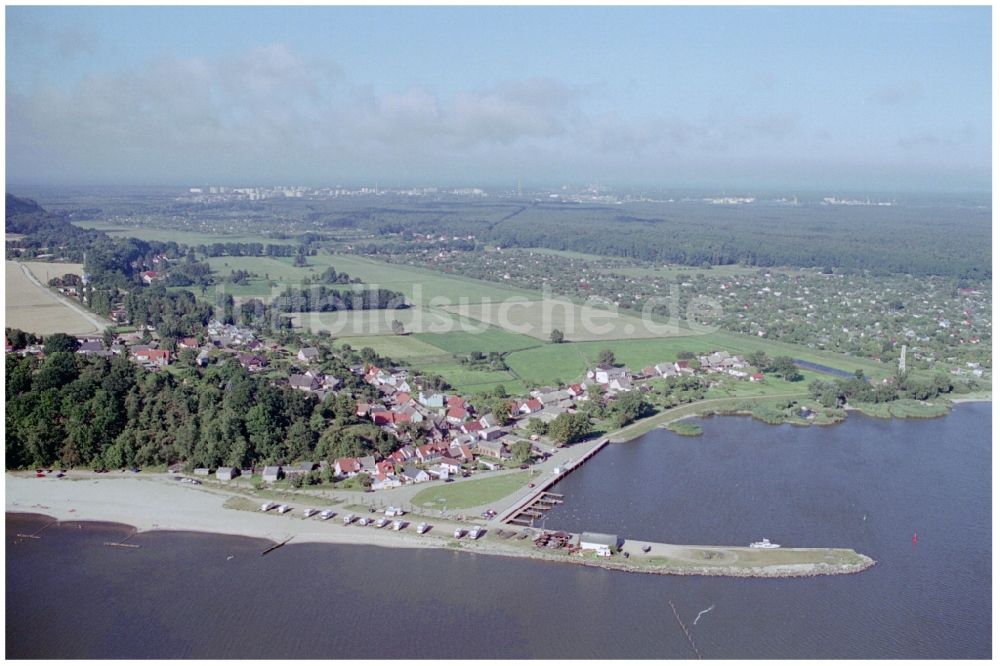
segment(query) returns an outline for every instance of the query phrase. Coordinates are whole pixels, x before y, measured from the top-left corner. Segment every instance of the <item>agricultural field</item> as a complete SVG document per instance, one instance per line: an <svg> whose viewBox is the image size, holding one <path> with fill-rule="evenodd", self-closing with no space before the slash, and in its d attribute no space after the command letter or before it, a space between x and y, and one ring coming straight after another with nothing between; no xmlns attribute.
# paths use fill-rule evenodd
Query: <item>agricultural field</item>
<svg viewBox="0 0 1000 666"><path fill-rule="evenodd" d="M342 338L396 335L391 328L392 320L400 320L406 333L443 332L458 330L460 324L446 313L434 311L418 307L390 310L361 310L325 312L289 313L293 326L315 332L325 330L335 337Z"/></svg>
<svg viewBox="0 0 1000 666"><path fill-rule="evenodd" d="M411 303L434 307L470 303L481 303L485 301L500 302L513 296L526 300L541 299L541 294L529 291L458 276L454 277L426 269L386 263L351 255L332 254L308 257L309 263L319 266L319 272L332 265L337 271L348 273L352 278L356 277L366 283L401 292Z"/></svg>
<svg viewBox="0 0 1000 666"><path fill-rule="evenodd" d="M539 340L548 341L553 328L561 330L568 341L614 340L642 338L657 338L692 334L684 327L651 321L645 321L641 318L584 304L575 303L565 298L544 298L536 301L511 300L499 303L484 303L446 307L449 312L479 320L515 333L531 336Z"/></svg>
<svg viewBox="0 0 1000 666"><path fill-rule="evenodd" d="M5 326L11 327L42 335L63 332L79 335L100 333L111 323L83 311L83 306L72 304L31 280L16 262L7 261L5 269ZM35 272L41 273L40 281L45 278L44 267L58 267L61 275L72 271L69 267L83 268L78 264L52 264L35 261ZM58 274L53 270L52 277Z"/></svg>
<svg viewBox="0 0 1000 666"><path fill-rule="evenodd" d="M83 264L79 263L63 263L35 261L21 261L20 264L25 267L41 282L47 285L49 279L63 276L67 274L83 275Z"/></svg>
<svg viewBox="0 0 1000 666"><path fill-rule="evenodd" d="M514 372L497 370L480 370L468 367L449 357L442 357L438 359L414 357L407 362L416 372L440 375L458 392L467 394L490 391L498 385L502 385L511 394L526 392L527 385Z"/></svg>

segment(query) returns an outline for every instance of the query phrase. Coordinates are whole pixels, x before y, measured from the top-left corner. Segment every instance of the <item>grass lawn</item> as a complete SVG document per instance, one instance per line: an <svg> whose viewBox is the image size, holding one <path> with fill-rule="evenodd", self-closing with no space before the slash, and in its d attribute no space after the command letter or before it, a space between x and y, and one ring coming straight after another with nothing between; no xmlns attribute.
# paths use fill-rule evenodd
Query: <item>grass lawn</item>
<svg viewBox="0 0 1000 666"><path fill-rule="evenodd" d="M435 346L424 341L419 336L411 335L377 335L379 336L352 337L336 341L333 346L338 347L342 344L348 344L354 349L359 350L366 347L374 349L379 355L386 356L398 361L433 358L439 361L443 360L452 361L451 356Z"/></svg>
<svg viewBox="0 0 1000 666"><path fill-rule="evenodd" d="M529 482L530 472L521 472L494 476L489 478L478 479L447 484L436 484L414 495L411 504L422 509L462 509L480 506L502 499L523 487Z"/></svg>
<svg viewBox="0 0 1000 666"><path fill-rule="evenodd" d="M640 317L562 298L546 298L532 301L511 301L492 303L473 302L468 305L451 306L446 309L450 312L491 324L509 331L534 337L547 342L553 329L561 329L567 341L612 340L642 338L656 338L677 335L692 335L691 331L682 323L676 326L657 321L645 321Z"/></svg>
<svg viewBox="0 0 1000 666"><path fill-rule="evenodd" d="M534 338L509 332L499 328L490 326L480 331L457 331L445 333L419 333L415 337L448 353L469 353L475 351L486 353L493 352L506 352L540 346L541 342Z"/></svg>
<svg viewBox="0 0 1000 666"><path fill-rule="evenodd" d="M417 372L441 375L459 393L472 393L490 391L498 384L502 384L510 393L523 393L526 387L514 373L507 371L488 371L472 369L450 358L446 359L442 358L428 359L413 358L409 363Z"/></svg>

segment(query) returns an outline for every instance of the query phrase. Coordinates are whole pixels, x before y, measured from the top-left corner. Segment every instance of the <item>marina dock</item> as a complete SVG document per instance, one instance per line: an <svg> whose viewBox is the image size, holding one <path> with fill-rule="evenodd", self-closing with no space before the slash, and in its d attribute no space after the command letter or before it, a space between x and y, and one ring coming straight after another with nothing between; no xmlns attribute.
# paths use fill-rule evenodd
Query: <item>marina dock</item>
<svg viewBox="0 0 1000 666"><path fill-rule="evenodd" d="M526 496L518 500L508 509L500 514L497 519L501 523L510 524L524 527L532 525L535 519L544 517L544 512L563 502L563 496L547 490L596 454L610 442L610 438L602 438L583 453L581 457L559 468L557 472L548 478L537 482L537 486Z"/></svg>

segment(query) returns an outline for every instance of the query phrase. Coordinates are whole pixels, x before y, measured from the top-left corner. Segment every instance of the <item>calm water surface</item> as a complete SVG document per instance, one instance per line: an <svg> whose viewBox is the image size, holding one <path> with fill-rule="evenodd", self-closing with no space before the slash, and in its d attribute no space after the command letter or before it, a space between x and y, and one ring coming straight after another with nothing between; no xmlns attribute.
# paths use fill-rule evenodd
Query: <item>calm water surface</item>
<svg viewBox="0 0 1000 666"><path fill-rule="evenodd" d="M7 515L7 657L168 658L200 657L427 658L689 658L694 657L668 606L673 601L706 658L806 658L991 657L991 497L990 404L965 404L945 418L928 421L879 420L856 416L832 428L775 427L731 417L702 420L705 435L692 439L657 430L633 442L611 446L557 486L567 502L549 514L547 526L682 543L731 544L766 538L790 546L849 546L874 557L880 564L860 575L781 580L651 576L461 553L309 544L289 545L261 558L264 541L165 531L136 536L140 549L108 548L100 544L130 529L92 523L48 528L38 540L17 539L15 535L45 524L39 517ZM691 627L700 609L713 608Z"/></svg>

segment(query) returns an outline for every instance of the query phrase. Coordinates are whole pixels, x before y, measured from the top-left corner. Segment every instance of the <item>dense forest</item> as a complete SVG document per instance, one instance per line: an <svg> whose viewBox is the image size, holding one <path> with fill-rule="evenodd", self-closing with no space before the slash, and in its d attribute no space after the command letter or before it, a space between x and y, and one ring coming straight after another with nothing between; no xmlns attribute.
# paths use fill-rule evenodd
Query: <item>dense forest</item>
<svg viewBox="0 0 1000 666"><path fill-rule="evenodd" d="M688 203L599 206L537 203L529 206L509 207L511 213L501 217L480 215L474 210L463 216L448 207L435 217L425 211L417 217L383 208L359 217L359 225L377 234L395 233L458 236L474 235L477 243L513 247L540 247L695 266L724 265L825 267L885 274L941 275L970 279L988 279L991 275L991 212L987 209L890 206L718 206ZM355 247L360 251L392 252L393 243L376 242ZM456 249L466 249L467 242L455 238Z"/></svg>
<svg viewBox="0 0 1000 666"><path fill-rule="evenodd" d="M398 445L393 437L355 416L355 398L346 392L329 396L322 404L314 397L245 371L234 359L201 371L190 365L175 373L149 372L123 357L101 358L54 350L43 358L6 354L6 462L8 469L58 464L113 468L187 462L198 466L282 464L301 459L326 459L379 452L386 454ZM327 371L343 379L359 397L372 391L335 358Z"/></svg>

